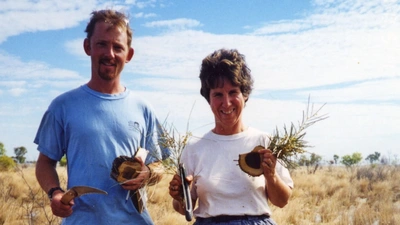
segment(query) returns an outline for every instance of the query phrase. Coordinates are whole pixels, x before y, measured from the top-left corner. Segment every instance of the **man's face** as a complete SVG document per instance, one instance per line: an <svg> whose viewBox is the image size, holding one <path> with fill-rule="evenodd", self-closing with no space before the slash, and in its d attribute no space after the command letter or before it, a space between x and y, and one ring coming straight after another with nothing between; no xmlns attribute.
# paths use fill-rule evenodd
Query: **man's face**
<svg viewBox="0 0 400 225"><path fill-rule="evenodd" d="M91 56L92 68L92 75L95 79L98 78L105 80L112 80L119 77L120 74L124 67L125 63L129 62L133 55L133 50L127 44L127 37L126 30L118 27L114 27L110 24L105 22L98 22L95 26L93 34L90 40L85 39L85 50L87 54Z"/></svg>

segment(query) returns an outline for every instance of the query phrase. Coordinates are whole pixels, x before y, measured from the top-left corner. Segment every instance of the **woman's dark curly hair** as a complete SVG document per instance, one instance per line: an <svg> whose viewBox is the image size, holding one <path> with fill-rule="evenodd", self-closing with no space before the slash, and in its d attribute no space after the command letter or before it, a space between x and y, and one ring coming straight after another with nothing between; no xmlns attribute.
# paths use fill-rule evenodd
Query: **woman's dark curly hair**
<svg viewBox="0 0 400 225"><path fill-rule="evenodd" d="M229 50L225 49L221 49L215 51L203 59L200 71L199 77L201 81L201 86L200 93L209 103L210 99L210 90L216 88L223 86L224 79L229 80L232 84L234 86L240 87L243 96L247 97L245 101L247 102L249 96L253 88L253 79L251 75L251 70L246 66L245 56L239 53L238 50L234 49Z"/></svg>

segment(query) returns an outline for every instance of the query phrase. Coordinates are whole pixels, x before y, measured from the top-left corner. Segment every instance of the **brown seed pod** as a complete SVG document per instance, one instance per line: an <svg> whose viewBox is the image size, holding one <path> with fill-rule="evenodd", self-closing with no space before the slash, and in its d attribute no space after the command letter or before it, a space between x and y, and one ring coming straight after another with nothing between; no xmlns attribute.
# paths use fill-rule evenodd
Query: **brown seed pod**
<svg viewBox="0 0 400 225"><path fill-rule="evenodd" d="M262 161L261 155L257 152L260 150L266 148L263 146L259 145L254 148L251 152L243 154L239 154L239 160L238 160L241 170L253 177L262 175L263 173L263 169L261 165Z"/></svg>
<svg viewBox="0 0 400 225"><path fill-rule="evenodd" d="M121 183L134 178L138 176L141 170L141 165L135 158L131 157L124 156L120 156L115 159L114 158L111 174L110 174L112 178L116 180L117 182Z"/></svg>

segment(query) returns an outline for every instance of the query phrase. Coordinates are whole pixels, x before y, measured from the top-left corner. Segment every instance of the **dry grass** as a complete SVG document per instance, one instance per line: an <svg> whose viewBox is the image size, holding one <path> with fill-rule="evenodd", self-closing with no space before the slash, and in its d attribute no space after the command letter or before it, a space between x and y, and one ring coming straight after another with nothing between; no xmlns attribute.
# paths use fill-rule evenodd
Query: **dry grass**
<svg viewBox="0 0 400 225"><path fill-rule="evenodd" d="M49 204L49 200L46 193L43 192L38 183L35 176L34 167L32 166L22 168L17 168L13 171L4 172L0 172L0 225L26 225L44 224L51 225L60 224L60 218L53 216ZM60 180L65 187L66 175L60 177ZM66 168L58 168L58 171L62 174L66 174Z"/></svg>
<svg viewBox="0 0 400 225"><path fill-rule="evenodd" d="M394 225L399 224L400 218L400 167L380 166L372 167L368 166L357 168L351 171L341 167L327 167L317 170L315 174L309 174L305 169L299 168L291 172L296 186L288 206L282 209L273 207L273 218L279 225L311 225L315 224L332 225ZM52 215L48 205L47 196L41 191L34 175L34 167L30 167L10 172L0 172L0 224L15 225L26 224L30 225L39 224L59 224L60 220ZM186 222L185 217L173 211L171 201L167 187L172 175L167 175L158 185L149 188L149 210L156 225L177 225L194 224ZM65 174L65 168L59 168L60 173ZM66 175L62 179L64 183Z"/></svg>

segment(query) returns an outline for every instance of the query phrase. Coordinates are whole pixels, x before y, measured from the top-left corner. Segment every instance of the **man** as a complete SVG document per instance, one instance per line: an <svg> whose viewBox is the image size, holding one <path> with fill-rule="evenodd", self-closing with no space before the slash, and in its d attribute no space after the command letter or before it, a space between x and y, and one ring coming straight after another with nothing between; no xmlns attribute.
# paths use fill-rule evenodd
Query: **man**
<svg viewBox="0 0 400 225"><path fill-rule="evenodd" d="M152 109L147 103L120 83L120 76L125 64L131 60L135 52L131 46L132 32L127 18L123 13L112 10L101 10L92 12L91 19L85 30L87 37L82 44L86 54L91 57L91 78L88 83L55 98L44 115L34 141L37 145L40 152L36 167L36 177L43 190L49 194L53 214L63 218L63 224L153 224L145 206L143 211L135 207L134 201L126 201L128 194L132 195L138 190L144 203L146 197L144 187L157 183L161 178L163 170L160 160L165 159L169 154L168 149L162 149L158 143L161 126ZM141 167L139 175L135 178L121 184L111 178L110 173L114 159L120 156L134 156L140 147L150 151L145 160L137 159ZM60 202L64 192L60 186L59 177L56 170L56 164L64 155L67 157L68 179L68 188L76 186L89 186L106 191L109 195L92 194L86 195L73 199L67 204Z"/></svg>

